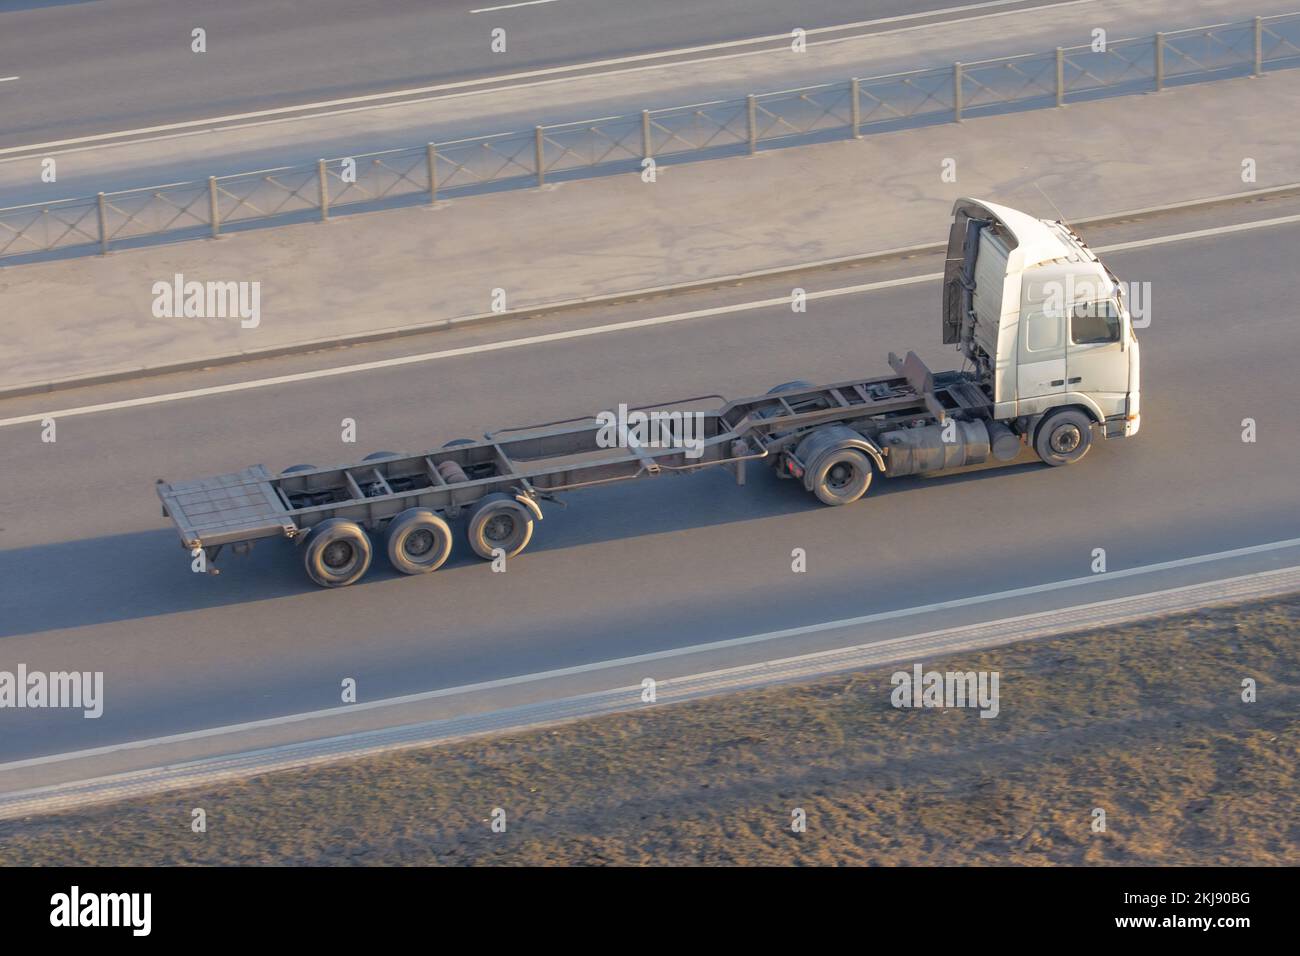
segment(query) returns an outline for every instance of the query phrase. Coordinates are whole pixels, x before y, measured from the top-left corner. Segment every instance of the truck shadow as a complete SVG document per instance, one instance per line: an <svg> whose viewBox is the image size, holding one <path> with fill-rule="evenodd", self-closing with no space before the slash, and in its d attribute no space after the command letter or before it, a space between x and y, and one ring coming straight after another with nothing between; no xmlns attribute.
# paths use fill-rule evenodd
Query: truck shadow
<svg viewBox="0 0 1300 956"><path fill-rule="evenodd" d="M221 555L219 576L194 573L173 531L163 529L0 551L0 575L6 594L0 606L0 638L222 607L326 593L307 580L296 547L282 539L260 542L248 556ZM528 549L529 554L825 510L798 482L778 480L768 469L751 468L746 488L736 488L730 475L715 469L684 477L670 476L585 490L567 497L568 508L549 505ZM1046 469L1036 461L980 468L929 478L876 479L866 499L850 507L869 510L874 499L897 494L925 496L926 490L988 477ZM372 570L348 591L403 577L387 565L382 538L375 539ZM460 539L446 568L482 564Z"/></svg>

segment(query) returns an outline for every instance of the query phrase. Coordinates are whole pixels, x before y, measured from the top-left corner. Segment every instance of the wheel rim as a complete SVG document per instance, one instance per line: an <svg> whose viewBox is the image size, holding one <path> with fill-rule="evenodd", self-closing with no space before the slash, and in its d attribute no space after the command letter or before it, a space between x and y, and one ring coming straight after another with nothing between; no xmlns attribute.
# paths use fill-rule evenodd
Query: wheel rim
<svg viewBox="0 0 1300 956"><path fill-rule="evenodd" d="M428 529L420 528L411 532L405 540L403 547L406 554L414 558L421 558L427 556L434 548L435 540L433 532Z"/></svg>
<svg viewBox="0 0 1300 956"><path fill-rule="evenodd" d="M1067 423L1054 430L1050 439L1050 445L1053 451L1059 454L1069 454L1077 450L1082 440L1082 436L1078 426L1072 423Z"/></svg>
<svg viewBox="0 0 1300 956"><path fill-rule="evenodd" d="M332 571L340 571L352 564L355 558L355 550L351 542L344 540L336 540L327 545L322 554L322 563Z"/></svg>
<svg viewBox="0 0 1300 956"><path fill-rule="evenodd" d="M857 470L850 462L838 462L833 465L828 473L826 481L829 488L836 491L842 491L853 483L856 477Z"/></svg>
<svg viewBox="0 0 1300 956"><path fill-rule="evenodd" d="M508 540L513 536L516 524L514 516L504 510L490 517L485 523L483 531L484 537L493 542L500 543Z"/></svg>

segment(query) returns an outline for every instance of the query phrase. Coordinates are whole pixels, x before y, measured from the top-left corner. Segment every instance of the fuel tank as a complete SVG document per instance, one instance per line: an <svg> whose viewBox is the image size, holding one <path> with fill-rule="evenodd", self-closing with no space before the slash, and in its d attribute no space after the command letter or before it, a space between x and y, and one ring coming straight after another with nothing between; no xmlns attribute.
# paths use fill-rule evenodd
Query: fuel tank
<svg viewBox="0 0 1300 956"><path fill-rule="evenodd" d="M932 425L886 432L880 436L880 444L886 451L886 473L891 476L918 474L983 463L988 459L990 452L990 435L987 425L981 420L968 422L953 420L945 425ZM951 442L943 440L945 430L952 438Z"/></svg>

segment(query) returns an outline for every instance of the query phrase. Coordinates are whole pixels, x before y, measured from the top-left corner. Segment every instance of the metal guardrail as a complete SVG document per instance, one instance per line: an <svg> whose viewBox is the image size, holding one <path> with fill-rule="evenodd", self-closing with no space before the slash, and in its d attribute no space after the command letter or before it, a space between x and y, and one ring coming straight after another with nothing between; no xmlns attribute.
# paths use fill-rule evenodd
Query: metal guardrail
<svg viewBox="0 0 1300 956"><path fill-rule="evenodd" d="M1022 109L1036 109L1104 96L1161 90L1172 85L1300 67L1300 12L1114 41L1100 51L1081 46L802 88L491 135L239 174L0 209L0 258L31 257L50 252L108 252L109 247L157 237L215 236L246 223L329 218L331 214L545 183L549 175L569 178L596 170L638 169L649 158L728 155L844 134L857 138L870 133Z"/></svg>

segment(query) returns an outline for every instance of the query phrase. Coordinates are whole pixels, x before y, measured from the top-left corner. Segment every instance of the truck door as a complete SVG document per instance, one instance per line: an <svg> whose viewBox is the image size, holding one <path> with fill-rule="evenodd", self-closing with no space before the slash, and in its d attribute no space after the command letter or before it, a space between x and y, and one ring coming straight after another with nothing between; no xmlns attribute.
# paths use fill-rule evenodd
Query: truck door
<svg viewBox="0 0 1300 956"><path fill-rule="evenodd" d="M1124 353L1122 339L1123 327L1119 304L1113 299L1105 298L1097 301L1074 304L1070 311L1070 327L1067 341L1066 380L1067 391L1087 393L1093 397L1107 417L1123 414L1125 396L1128 389L1128 356Z"/></svg>
<svg viewBox="0 0 1300 956"><path fill-rule="evenodd" d="M1021 317L1019 337L1017 379L1017 414L1026 415L1035 414L1059 403L1059 398L1066 390L1065 317L1058 308L1044 309L1045 303L1040 301L1029 305Z"/></svg>

